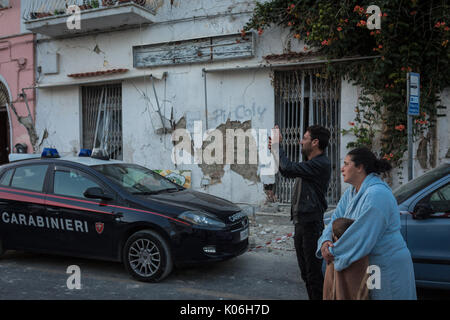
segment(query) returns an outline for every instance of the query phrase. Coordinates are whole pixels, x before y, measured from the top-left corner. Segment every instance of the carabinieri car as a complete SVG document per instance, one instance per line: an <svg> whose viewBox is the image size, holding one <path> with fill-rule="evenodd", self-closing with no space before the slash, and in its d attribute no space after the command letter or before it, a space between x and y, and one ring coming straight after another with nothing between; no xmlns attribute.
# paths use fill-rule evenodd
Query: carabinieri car
<svg viewBox="0 0 450 320"><path fill-rule="evenodd" d="M248 218L237 205L217 197L183 188L151 170L141 166L114 160L102 160L89 157L59 157L56 150L44 150L43 158L14 162L0 167L0 255L7 249L40 252L123 262L127 271L139 281L158 282L169 275L174 265L207 261L219 261L237 256L247 251L249 230Z"/></svg>

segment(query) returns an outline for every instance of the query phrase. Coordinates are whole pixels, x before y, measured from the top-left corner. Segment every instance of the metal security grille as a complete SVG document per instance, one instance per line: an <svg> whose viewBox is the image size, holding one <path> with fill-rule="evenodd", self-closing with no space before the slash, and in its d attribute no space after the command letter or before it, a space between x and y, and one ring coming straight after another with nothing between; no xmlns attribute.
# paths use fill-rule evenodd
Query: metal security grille
<svg viewBox="0 0 450 320"><path fill-rule="evenodd" d="M82 117L83 139L83 148L92 149L95 147L105 149L109 154L112 159L123 160L122 125L122 84L111 84L113 85L91 86L82 87Z"/></svg>
<svg viewBox="0 0 450 320"><path fill-rule="evenodd" d="M312 67L314 68L284 71L275 71L275 122L279 125L283 138L282 147L291 161L298 162L302 160L300 141L307 127L311 125L320 125L329 129L331 134L330 143L326 151L332 165L332 175L327 196L328 205L336 205L341 195L340 176L340 157L339 153L340 147L340 78L326 75L322 67ZM276 175L276 196L281 203L290 203L295 179L283 178L280 173Z"/></svg>

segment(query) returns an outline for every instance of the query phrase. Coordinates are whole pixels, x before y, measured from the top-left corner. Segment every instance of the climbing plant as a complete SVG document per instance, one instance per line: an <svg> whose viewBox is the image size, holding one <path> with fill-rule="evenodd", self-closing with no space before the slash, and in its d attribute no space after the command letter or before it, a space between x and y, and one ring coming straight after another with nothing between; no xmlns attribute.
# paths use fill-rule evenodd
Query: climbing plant
<svg viewBox="0 0 450 320"><path fill-rule="evenodd" d="M316 51L329 59L359 56L374 56L374 59L356 60L334 64L327 64L327 72L338 72L343 76L362 88L361 96L355 110L355 119L350 124L350 130L343 130L344 134L351 132L356 138L346 147L366 146L373 147L374 138L379 132L381 144L380 156L391 161L395 165L399 165L407 148L406 79L408 72L418 72L421 76L420 116L415 117L413 132L416 137L428 129L435 127L437 117L442 116L439 111L445 108L440 102L440 92L450 85L450 56L449 45L450 3L445 0L436 1L402 0L397 1L379 0L344 0L338 1L316 0L272 0L264 2L257 2L252 17L244 27L242 33L254 29L261 35L268 28L279 26L289 29L291 38L305 43L304 52ZM369 29L367 25L375 13L366 9L374 4L381 9L376 18L380 19L379 29Z"/></svg>

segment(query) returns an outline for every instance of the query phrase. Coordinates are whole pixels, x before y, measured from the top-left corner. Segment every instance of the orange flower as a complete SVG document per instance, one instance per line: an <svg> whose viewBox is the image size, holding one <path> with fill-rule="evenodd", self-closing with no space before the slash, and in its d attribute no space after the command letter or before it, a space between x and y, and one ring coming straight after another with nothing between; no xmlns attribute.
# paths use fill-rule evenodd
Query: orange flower
<svg viewBox="0 0 450 320"><path fill-rule="evenodd" d="M395 126L395 130L400 131L404 131L405 130L405 126L401 124L402 125L399 125Z"/></svg>
<svg viewBox="0 0 450 320"><path fill-rule="evenodd" d="M300 39L300 34L296 34L293 36L297 39Z"/></svg>
<svg viewBox="0 0 450 320"><path fill-rule="evenodd" d="M339 32L343 30L342 27L338 27L337 29Z"/></svg>

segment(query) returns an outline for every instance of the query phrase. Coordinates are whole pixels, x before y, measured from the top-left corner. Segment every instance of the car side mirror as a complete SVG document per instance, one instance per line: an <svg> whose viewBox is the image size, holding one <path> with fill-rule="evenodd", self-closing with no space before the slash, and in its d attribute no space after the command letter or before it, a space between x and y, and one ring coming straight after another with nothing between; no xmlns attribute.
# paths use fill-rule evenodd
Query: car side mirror
<svg viewBox="0 0 450 320"><path fill-rule="evenodd" d="M430 204L426 203L421 203L417 204L414 210L413 217L416 219L420 220L429 218L434 212Z"/></svg>
<svg viewBox="0 0 450 320"><path fill-rule="evenodd" d="M112 200L114 197L110 194L106 194L101 188L97 187L92 187L85 190L84 195L87 198L93 199Z"/></svg>

